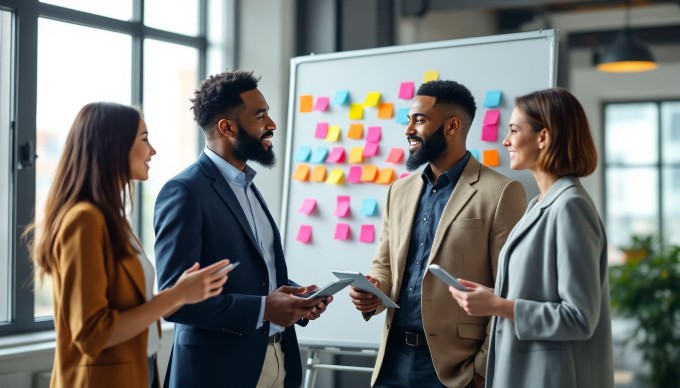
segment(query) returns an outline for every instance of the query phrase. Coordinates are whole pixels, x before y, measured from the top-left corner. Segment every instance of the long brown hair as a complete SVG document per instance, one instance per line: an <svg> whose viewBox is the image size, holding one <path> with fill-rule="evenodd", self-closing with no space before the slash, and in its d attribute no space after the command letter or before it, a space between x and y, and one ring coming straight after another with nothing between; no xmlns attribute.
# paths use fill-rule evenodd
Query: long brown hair
<svg viewBox="0 0 680 388"><path fill-rule="evenodd" d="M77 115L69 131L46 203L43 220L37 225L30 225L24 233L26 237L38 227L40 232L29 240L29 248L37 270L41 276L51 273L56 264L53 254L53 246L64 216L76 203L84 201L92 203L103 213L115 257L120 258L130 253L130 239L134 236L130 225L125 216L125 207L127 198L131 198L131 174L129 162L129 153L135 139L142 115L134 108L116 103L99 102L85 105Z"/></svg>

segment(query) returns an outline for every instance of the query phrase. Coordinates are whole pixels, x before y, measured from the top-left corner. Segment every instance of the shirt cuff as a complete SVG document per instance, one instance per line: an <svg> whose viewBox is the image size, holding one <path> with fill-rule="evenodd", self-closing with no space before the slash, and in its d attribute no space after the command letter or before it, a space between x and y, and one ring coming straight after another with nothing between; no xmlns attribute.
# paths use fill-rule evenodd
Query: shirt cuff
<svg viewBox="0 0 680 388"><path fill-rule="evenodd" d="M263 326L264 322L263 320L265 307L266 296L264 296L263 298L262 296L261 303L260 311L259 313L257 322L256 329L258 329Z"/></svg>

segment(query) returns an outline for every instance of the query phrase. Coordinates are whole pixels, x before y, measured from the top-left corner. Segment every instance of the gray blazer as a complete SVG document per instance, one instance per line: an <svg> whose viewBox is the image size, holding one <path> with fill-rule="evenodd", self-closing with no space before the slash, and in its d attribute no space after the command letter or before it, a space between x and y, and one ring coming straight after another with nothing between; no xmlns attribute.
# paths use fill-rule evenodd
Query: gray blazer
<svg viewBox="0 0 680 388"><path fill-rule="evenodd" d="M590 198L576 177L563 177L554 184L540 202L537 197L531 201L525 214L510 234L500 254L495 294L515 302L514 321L498 317L493 317L486 377L487 387L579 387L613 387L613 365L606 237L602 223Z"/></svg>

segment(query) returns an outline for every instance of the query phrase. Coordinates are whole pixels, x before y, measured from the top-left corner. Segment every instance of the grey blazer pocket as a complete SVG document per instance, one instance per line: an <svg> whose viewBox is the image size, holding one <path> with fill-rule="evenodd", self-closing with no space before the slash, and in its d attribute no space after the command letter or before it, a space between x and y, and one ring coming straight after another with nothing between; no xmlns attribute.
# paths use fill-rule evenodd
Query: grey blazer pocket
<svg viewBox="0 0 680 388"><path fill-rule="evenodd" d="M564 344L562 342L548 341L519 341L518 350L521 353L527 353L541 351L561 350L565 348Z"/></svg>
<svg viewBox="0 0 680 388"><path fill-rule="evenodd" d="M484 225L484 219L480 218L476 218L474 219L464 219L456 220L452 222L452 228L457 229L476 228L485 226Z"/></svg>
<svg viewBox="0 0 680 388"><path fill-rule="evenodd" d="M471 339L481 341L483 341L486 336L486 325L466 324L458 323L458 335L460 338Z"/></svg>

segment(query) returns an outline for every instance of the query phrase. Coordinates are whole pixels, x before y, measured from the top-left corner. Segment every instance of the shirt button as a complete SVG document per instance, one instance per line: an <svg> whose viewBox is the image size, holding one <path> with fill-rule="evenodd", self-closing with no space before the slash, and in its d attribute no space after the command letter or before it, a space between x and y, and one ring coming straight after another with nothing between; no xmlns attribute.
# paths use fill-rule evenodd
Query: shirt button
<svg viewBox="0 0 680 388"><path fill-rule="evenodd" d="M260 287L266 287L267 286L267 282L262 281L260 285L262 286Z"/></svg>
<svg viewBox="0 0 680 388"><path fill-rule="evenodd" d="M434 189L433 188L432 193L436 193L437 191L438 190Z"/></svg>
<svg viewBox="0 0 680 388"><path fill-rule="evenodd" d="M416 261L415 264L417 265L421 262L418 261Z"/></svg>
<svg viewBox="0 0 680 388"><path fill-rule="evenodd" d="M424 244L422 241L420 244L421 247L425 245Z"/></svg>
<svg viewBox="0 0 680 388"><path fill-rule="evenodd" d="M425 223L427 221L427 217L424 217L423 220Z"/></svg>
<svg viewBox="0 0 680 388"><path fill-rule="evenodd" d="M410 286L409 291L413 291L413 288L411 287Z"/></svg>

